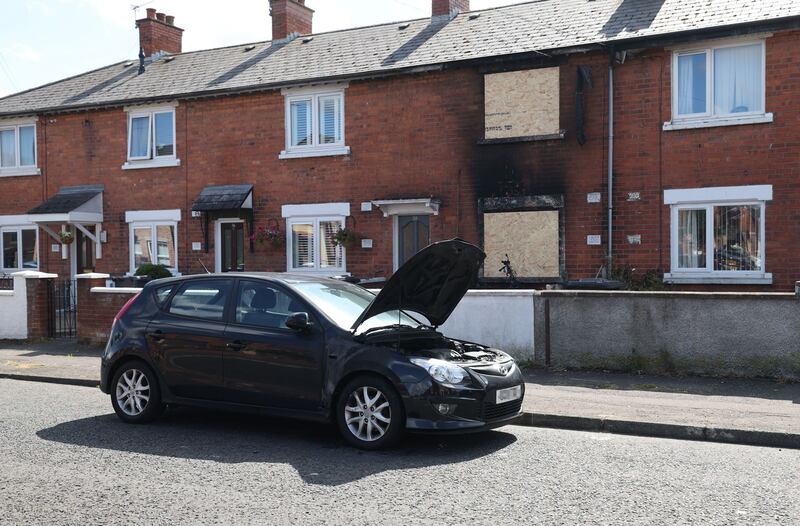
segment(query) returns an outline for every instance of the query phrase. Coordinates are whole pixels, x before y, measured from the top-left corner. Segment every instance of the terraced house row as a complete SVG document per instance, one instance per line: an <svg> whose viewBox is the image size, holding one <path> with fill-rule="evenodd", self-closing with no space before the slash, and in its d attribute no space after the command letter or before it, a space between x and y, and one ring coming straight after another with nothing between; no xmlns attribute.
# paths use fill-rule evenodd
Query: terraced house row
<svg viewBox="0 0 800 526"><path fill-rule="evenodd" d="M0 99L0 274L35 268L69 277L87 271L128 275L145 263L165 264L173 273L249 270L288 271L383 279L428 242L457 236L480 246L489 254L482 272L484 283L504 282L510 266L521 283L542 285L605 275L614 268L650 272L678 287L789 290L800 277L800 53L800 3L789 0L543 0L472 12L468 0L433 0L430 18L314 34L311 9L301 0L271 0L272 40L182 53L182 32L173 17L151 10L137 22L142 56Z"/></svg>

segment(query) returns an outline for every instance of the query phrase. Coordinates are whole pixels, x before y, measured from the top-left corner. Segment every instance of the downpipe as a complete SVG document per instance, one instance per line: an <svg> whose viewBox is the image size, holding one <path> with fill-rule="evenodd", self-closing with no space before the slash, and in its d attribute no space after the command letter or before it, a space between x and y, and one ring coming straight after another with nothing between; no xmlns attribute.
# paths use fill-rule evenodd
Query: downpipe
<svg viewBox="0 0 800 526"><path fill-rule="evenodd" d="M608 72L609 85L608 86L608 151L607 158L608 162L607 173L607 201L608 205L607 210L607 222L608 226L607 239L607 250L606 277L610 278L612 270L613 260L613 186L614 138L614 72L615 54L612 48L610 55L610 60Z"/></svg>

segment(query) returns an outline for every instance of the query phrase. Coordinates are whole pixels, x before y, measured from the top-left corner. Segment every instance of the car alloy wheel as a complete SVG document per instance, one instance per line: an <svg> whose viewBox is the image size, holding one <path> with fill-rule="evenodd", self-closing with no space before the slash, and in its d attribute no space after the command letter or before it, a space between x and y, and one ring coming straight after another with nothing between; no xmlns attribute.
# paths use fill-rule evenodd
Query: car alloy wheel
<svg viewBox="0 0 800 526"><path fill-rule="evenodd" d="M149 422L161 415L164 409L161 397L160 387L156 376L152 369L144 362L140 360L133 360L122 365L115 373L112 380L111 402L115 412L120 419L128 423L139 424Z"/></svg>
<svg viewBox="0 0 800 526"><path fill-rule="evenodd" d="M132 368L125 371L118 379L115 390L115 394L118 406L127 416L136 417L143 413L146 409L150 399L150 383L146 374L136 368Z"/></svg>
<svg viewBox="0 0 800 526"><path fill-rule="evenodd" d="M352 446L367 450L377 450L390 447L398 441L405 433L405 414L402 399L393 385L383 377L371 374L364 374L353 378L343 386L336 401L335 420L344 439Z"/></svg>
<svg viewBox="0 0 800 526"><path fill-rule="evenodd" d="M390 403L385 394L375 387L367 386L362 386L352 391L344 408L344 418L350 432L358 439L365 442L372 442L381 439L390 427L392 414Z"/></svg>

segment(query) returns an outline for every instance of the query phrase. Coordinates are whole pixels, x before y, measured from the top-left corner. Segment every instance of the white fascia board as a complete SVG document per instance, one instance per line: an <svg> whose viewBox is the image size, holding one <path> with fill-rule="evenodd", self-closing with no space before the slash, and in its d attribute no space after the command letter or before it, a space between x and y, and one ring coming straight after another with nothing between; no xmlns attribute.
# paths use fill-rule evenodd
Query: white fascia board
<svg viewBox="0 0 800 526"><path fill-rule="evenodd" d="M340 202L338 203L323 203L311 204L285 205L281 206L282 218L301 217L332 216L342 216L346 217L350 215L350 202Z"/></svg>
<svg viewBox="0 0 800 526"><path fill-rule="evenodd" d="M96 224L103 223L103 217L102 213L90 212L70 212L68 215L68 223L83 223Z"/></svg>
<svg viewBox="0 0 800 526"><path fill-rule="evenodd" d="M125 219L126 223L141 222L164 221L181 221L181 209L169 209L167 210L151 210L129 211L125 211Z"/></svg>
<svg viewBox="0 0 800 526"><path fill-rule="evenodd" d="M773 185L747 185L743 186L715 187L686 189L664 190L664 205L696 203L721 202L754 201L768 201L772 200L773 192Z"/></svg>
<svg viewBox="0 0 800 526"><path fill-rule="evenodd" d="M35 226L35 223L31 220L31 216L25 215L0 215L0 227L13 226Z"/></svg>
<svg viewBox="0 0 800 526"><path fill-rule="evenodd" d="M349 87L349 82L334 82L330 83L324 83L282 88L280 93L285 96L312 95L328 93L332 93L346 89Z"/></svg>
<svg viewBox="0 0 800 526"><path fill-rule="evenodd" d="M20 126L36 124L38 120L38 116L32 116L15 117L5 118L0 118L0 127L13 126Z"/></svg>
<svg viewBox="0 0 800 526"><path fill-rule="evenodd" d="M179 105L179 101L170 101L166 102L161 102L153 104L147 104L124 106L123 108L124 112L133 113L145 113L161 111L167 111L175 109Z"/></svg>
<svg viewBox="0 0 800 526"><path fill-rule="evenodd" d="M380 208L385 218L391 215L438 215L440 203L439 201L431 198L421 198L417 199L379 200L373 200L372 204Z"/></svg>

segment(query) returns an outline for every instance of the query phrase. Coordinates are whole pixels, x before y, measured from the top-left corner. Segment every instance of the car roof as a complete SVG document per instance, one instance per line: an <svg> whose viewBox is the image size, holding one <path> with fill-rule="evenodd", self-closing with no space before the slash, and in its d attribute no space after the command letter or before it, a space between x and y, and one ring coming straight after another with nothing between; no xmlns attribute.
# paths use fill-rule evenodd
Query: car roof
<svg viewBox="0 0 800 526"><path fill-rule="evenodd" d="M227 279L242 278L252 278L266 280L277 281L289 285L301 283L318 282L327 282L333 280L339 282L343 282L340 280L334 280L333 278L310 275L274 272L230 272L226 273L207 273L187 275L156 280L148 283L157 285L166 284L174 282L181 282L194 279L223 278Z"/></svg>

